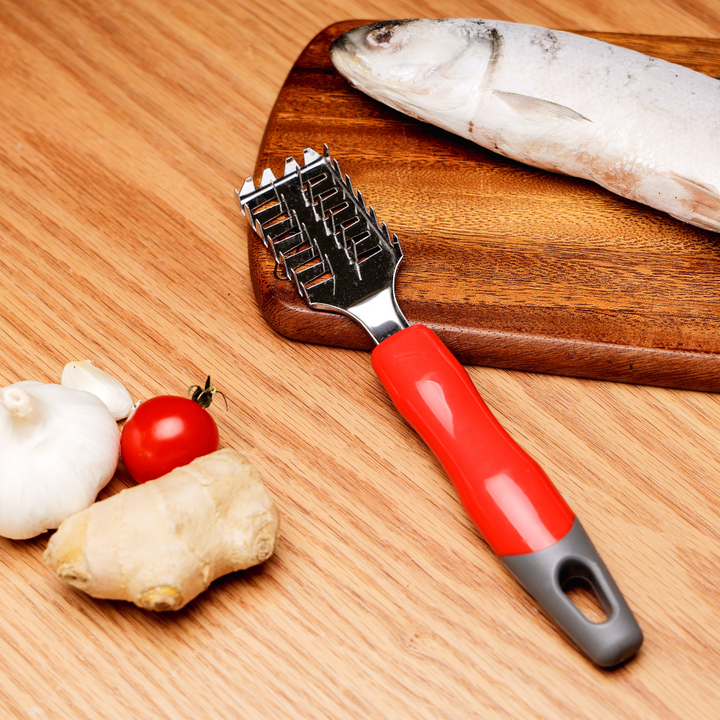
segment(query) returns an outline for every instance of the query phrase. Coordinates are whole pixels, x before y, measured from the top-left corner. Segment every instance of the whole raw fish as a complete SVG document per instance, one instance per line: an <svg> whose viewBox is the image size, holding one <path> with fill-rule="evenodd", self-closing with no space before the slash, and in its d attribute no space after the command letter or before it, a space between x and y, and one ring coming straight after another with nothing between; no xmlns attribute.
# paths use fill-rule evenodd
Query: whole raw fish
<svg viewBox="0 0 720 720"><path fill-rule="evenodd" d="M506 156L537 167L591 180L619 195L648 205L694 225L720 233L720 81L682 66L590 38L528 25L479 19L420 19L383 22L357 28L335 40L329 54L337 70L355 87L401 112L438 126Z"/></svg>

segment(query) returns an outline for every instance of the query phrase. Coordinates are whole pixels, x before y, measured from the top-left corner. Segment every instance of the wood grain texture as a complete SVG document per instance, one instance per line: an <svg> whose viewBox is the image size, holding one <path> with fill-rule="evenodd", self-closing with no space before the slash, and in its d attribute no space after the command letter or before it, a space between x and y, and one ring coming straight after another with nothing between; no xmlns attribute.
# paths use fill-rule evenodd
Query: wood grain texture
<svg viewBox="0 0 720 720"><path fill-rule="evenodd" d="M409 321L429 325L464 363L698 390L720 390L720 258L717 234L697 229L602 189L592 183L534 169L506 159L451 134L392 111L350 87L331 65L328 50L333 39L368 20L337 23L316 36L297 60L279 94L266 128L255 171L257 181L267 166L280 175L286 157L292 153L300 160L307 145L321 152L325 144L390 229L399 236L405 255L397 277L397 297ZM250 240L250 265L256 297L264 315L275 330L289 339L368 350L373 344L349 318L311 311L289 283L279 282L272 257L254 234ZM720 77L720 41L587 32L591 36Z"/></svg>
<svg viewBox="0 0 720 720"><path fill-rule="evenodd" d="M224 577L179 614L154 616L125 603L95 601L62 585L41 562L48 535L26 542L0 541L0 718L91 720L163 719L458 720L503 718L682 720L715 717L720 700L720 404L718 395L478 367L468 370L489 405L511 434L539 461L579 515L644 628L646 641L637 659L610 673L585 661L518 587L473 529L440 467L391 406L371 369L368 352L287 341L270 328L258 308L251 285L246 224L236 206L232 189L253 172L274 102L302 50L323 28L352 17L483 16L578 30L720 40L720 11L711 0L579 1L509 0L502 4L449 0L440 8L423 0L275 3L179 0L46 0L40 4L8 0L0 4L0 323L0 385L26 379L57 382L65 362L88 357L124 382L136 400L167 392L182 394L209 373L230 404L212 406L224 446L246 453L258 467L284 518L276 556L255 570ZM121 468L101 498L132 484Z"/></svg>

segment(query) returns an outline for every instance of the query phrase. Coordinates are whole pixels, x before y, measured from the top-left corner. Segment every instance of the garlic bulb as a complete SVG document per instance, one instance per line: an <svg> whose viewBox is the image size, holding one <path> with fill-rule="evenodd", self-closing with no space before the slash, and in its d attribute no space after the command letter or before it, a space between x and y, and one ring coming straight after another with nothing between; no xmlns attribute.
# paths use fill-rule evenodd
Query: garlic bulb
<svg viewBox="0 0 720 720"><path fill-rule="evenodd" d="M94 366L91 360L69 362L64 368L61 377L61 385L65 387L88 391L99 397L105 404L115 420L120 420L127 417L133 409L133 401L128 391L121 382L104 371Z"/></svg>
<svg viewBox="0 0 720 720"><path fill-rule="evenodd" d="M117 423L101 400L89 392L32 381L22 381L0 389L0 536L16 539L27 539L57 527L65 518L89 506L114 474L119 456L120 432Z"/></svg>

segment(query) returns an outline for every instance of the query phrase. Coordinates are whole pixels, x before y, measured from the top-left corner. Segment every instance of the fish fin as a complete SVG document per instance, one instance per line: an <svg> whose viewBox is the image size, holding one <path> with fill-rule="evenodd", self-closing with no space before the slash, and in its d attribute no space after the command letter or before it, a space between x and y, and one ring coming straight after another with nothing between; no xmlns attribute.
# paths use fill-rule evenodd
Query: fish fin
<svg viewBox="0 0 720 720"><path fill-rule="evenodd" d="M692 206L691 212L693 219L693 223L710 230L720 231L720 193L715 186L699 182L671 172L673 178L688 194L688 199Z"/></svg>
<svg viewBox="0 0 720 720"><path fill-rule="evenodd" d="M568 107L560 104L527 95L496 90L492 93L503 101L522 117L537 122L552 120L591 121L583 115Z"/></svg>

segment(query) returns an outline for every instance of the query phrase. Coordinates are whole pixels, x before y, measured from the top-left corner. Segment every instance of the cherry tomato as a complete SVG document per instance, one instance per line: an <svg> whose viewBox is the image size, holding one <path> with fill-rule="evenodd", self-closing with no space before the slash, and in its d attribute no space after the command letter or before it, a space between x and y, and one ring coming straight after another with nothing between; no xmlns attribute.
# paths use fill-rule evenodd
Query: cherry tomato
<svg viewBox="0 0 720 720"><path fill-rule="evenodd" d="M124 425L121 437L121 451L123 462L133 479L141 483L163 476L175 468L186 465L196 458L217 451L219 444L219 436L216 422L205 408L210 404L215 388L210 386L208 378L204 389L199 386L191 386L190 391L197 387L192 399L186 397L167 395L154 397L140 404Z"/></svg>

